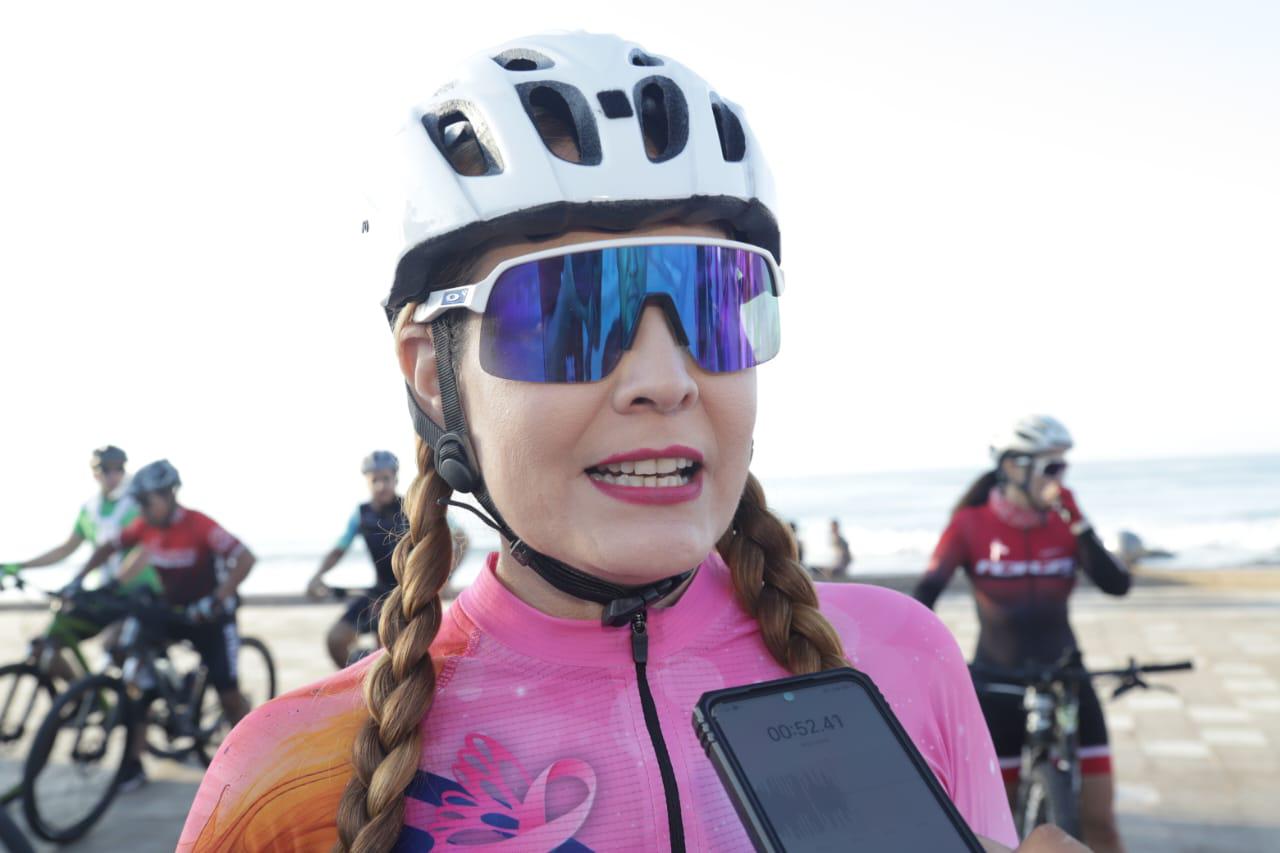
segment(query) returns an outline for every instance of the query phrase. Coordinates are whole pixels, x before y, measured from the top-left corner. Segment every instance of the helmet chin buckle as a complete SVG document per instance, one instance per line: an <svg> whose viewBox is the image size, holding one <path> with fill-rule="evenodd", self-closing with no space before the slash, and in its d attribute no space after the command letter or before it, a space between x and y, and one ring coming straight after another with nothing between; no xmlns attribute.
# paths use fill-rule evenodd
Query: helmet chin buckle
<svg viewBox="0 0 1280 853"><path fill-rule="evenodd" d="M469 462L470 456L465 442L457 433L449 432L440 437L435 447L435 466L437 471L455 492L464 493L473 493L479 485L479 477Z"/></svg>

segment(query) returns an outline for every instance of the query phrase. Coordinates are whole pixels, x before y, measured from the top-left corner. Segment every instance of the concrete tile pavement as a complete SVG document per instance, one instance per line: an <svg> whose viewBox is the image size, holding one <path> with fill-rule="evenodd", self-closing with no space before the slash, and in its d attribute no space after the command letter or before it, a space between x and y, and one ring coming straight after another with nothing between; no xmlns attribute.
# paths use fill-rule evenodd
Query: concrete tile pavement
<svg viewBox="0 0 1280 853"><path fill-rule="evenodd" d="M1124 663L1130 655L1146 660L1169 660L1185 655L1194 658L1197 670L1152 679L1176 688L1176 694L1134 692L1106 705L1117 769L1118 811L1128 849L1134 853L1191 853L1195 851L1280 851L1280 652L1280 592L1233 593L1222 589L1140 588L1131 599L1111 599L1084 589L1073 603L1076 626L1089 663L1097 667ZM203 769L148 758L151 785L119 798L92 834L69 850L128 850L132 853L172 850ZM323 648L324 629L342 611L339 605L245 607L240 622L245 633L265 637L275 657L282 689L292 688L326 675L331 670ZM977 634L971 601L958 593L944 597L938 610L968 652ZM43 613L13 611L0 614L8 636L26 636L40 630ZM0 762L0 784L15 769Z"/></svg>

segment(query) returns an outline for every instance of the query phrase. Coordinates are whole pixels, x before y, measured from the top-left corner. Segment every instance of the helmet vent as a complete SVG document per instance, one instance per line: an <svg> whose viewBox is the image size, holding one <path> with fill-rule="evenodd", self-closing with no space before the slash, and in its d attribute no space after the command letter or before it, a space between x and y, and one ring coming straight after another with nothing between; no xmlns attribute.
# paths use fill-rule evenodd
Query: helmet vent
<svg viewBox="0 0 1280 853"><path fill-rule="evenodd" d="M561 160L581 165L598 165L602 158L601 149L593 112L585 97L576 87L556 81L542 81L517 85L517 90L527 114L548 151Z"/></svg>
<svg viewBox="0 0 1280 853"><path fill-rule="evenodd" d="M548 69L554 66L554 62L548 57L536 51L524 48L515 48L504 51L493 57L493 61L508 71L517 72L523 72Z"/></svg>
<svg viewBox="0 0 1280 853"><path fill-rule="evenodd" d="M629 55L630 63L635 66L646 67L656 67L664 64L662 59L651 55L638 48L631 50Z"/></svg>
<svg viewBox="0 0 1280 853"><path fill-rule="evenodd" d="M605 90L597 93L597 98L606 117L611 119L618 118L628 118L634 115L632 108L625 92L618 90Z"/></svg>
<svg viewBox="0 0 1280 853"><path fill-rule="evenodd" d="M746 140L742 125L736 114L725 103L713 97L712 110L724 160L728 162L741 162L745 156Z"/></svg>
<svg viewBox="0 0 1280 853"><path fill-rule="evenodd" d="M503 170L502 162L483 125L472 119L473 111L468 104L457 102L443 106L439 112L424 115L422 119L423 126L443 157L458 174L471 177L476 177L500 174Z"/></svg>
<svg viewBox="0 0 1280 853"><path fill-rule="evenodd" d="M688 109L683 93L673 81L664 77L649 77L636 84L634 99L639 108L639 123L647 155L651 162L663 162L673 158L684 150L688 136Z"/></svg>

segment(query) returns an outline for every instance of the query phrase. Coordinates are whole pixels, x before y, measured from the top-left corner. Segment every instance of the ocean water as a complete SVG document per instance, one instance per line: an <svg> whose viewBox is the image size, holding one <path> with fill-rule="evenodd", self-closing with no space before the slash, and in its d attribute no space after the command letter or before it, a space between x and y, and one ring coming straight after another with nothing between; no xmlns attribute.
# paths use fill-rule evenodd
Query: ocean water
<svg viewBox="0 0 1280 853"><path fill-rule="evenodd" d="M1189 570L1280 563L1280 455L1212 458L1073 463L1066 478L1082 509L1110 547L1121 530L1137 533L1148 549L1170 551L1174 556L1146 561L1152 567ZM831 518L838 518L855 557L854 571L915 573L923 569L956 500L981 471L946 470L926 472L889 473L803 481L781 480L765 484L771 506L799 524L809 561L825 561L826 533Z"/></svg>
<svg viewBox="0 0 1280 853"><path fill-rule="evenodd" d="M1085 512L1108 544L1121 529L1137 534L1148 548L1172 551L1172 557L1147 561L1153 567L1190 570L1280 563L1280 455L1111 462L1074 462L1066 478ZM981 470L953 469L798 479L765 479L764 486L772 508L799 525L808 561L821 564L829 559L826 532L831 518L838 518L855 557L853 573L918 573L923 569L956 499ZM235 531L251 544L261 560L243 587L245 594L299 594L332 540L326 539L311 544L272 537L273 529ZM486 552L496 546L496 536L467 513L456 513L458 522L470 533L473 548L455 574L454 586L465 586L479 570ZM371 568L359 541L326 579L337 586L364 586L372 580ZM49 589L61 585L88 555L85 549L61 566L28 574L29 579ZM18 597L8 591L0 599Z"/></svg>

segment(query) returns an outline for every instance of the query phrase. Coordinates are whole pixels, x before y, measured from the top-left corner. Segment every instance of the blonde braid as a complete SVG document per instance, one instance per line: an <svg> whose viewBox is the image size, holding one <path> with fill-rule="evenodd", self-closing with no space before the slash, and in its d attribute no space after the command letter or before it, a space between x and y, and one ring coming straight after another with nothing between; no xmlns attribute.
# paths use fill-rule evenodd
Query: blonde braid
<svg viewBox="0 0 1280 853"><path fill-rule="evenodd" d="M731 528L720 541L718 549L730 568L736 596L744 610L759 621L764 642L774 658L792 674L805 674L848 665L839 635L820 611L815 587L803 565L798 561L795 541L788 527L768 510L762 486L750 473Z"/></svg>
<svg viewBox="0 0 1280 853"><path fill-rule="evenodd" d="M380 853L391 849L402 832L405 792L419 766L422 746L421 724L430 708L435 687L435 671L428 651L440 627L443 610L441 593L452 567L453 538L445 518L446 508L438 502L451 496L451 489L435 471L432 450L419 439L417 449L418 474L405 495L405 511L410 526L393 553L393 570L398 584L382 606L378 635L386 651L369 669L364 684L364 697L369 716L353 744L353 772L340 802L337 821L339 837L335 850L353 853Z"/></svg>

